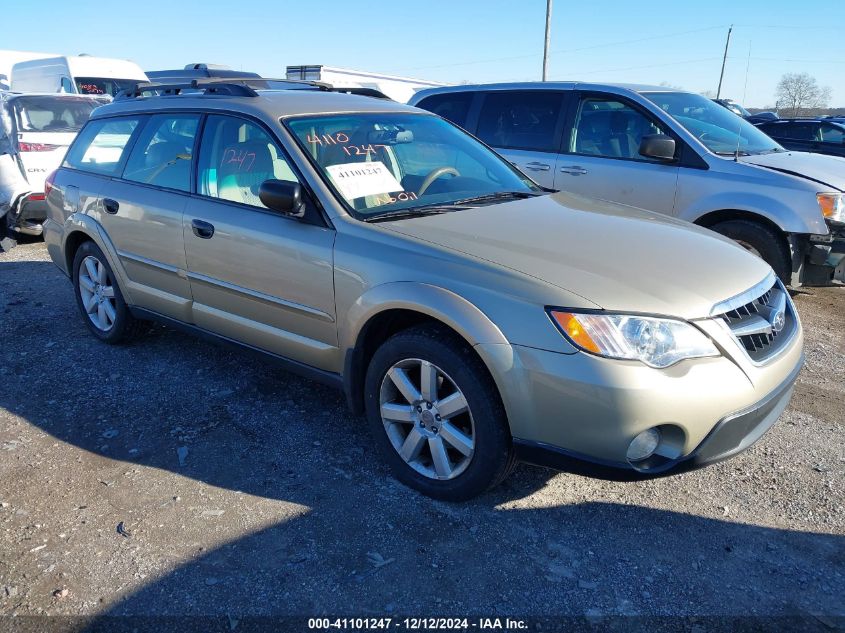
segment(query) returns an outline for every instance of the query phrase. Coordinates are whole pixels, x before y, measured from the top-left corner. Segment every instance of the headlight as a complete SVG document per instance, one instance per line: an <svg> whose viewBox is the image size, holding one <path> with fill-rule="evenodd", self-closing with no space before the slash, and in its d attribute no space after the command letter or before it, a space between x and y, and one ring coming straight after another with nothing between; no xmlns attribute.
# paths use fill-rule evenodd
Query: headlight
<svg viewBox="0 0 845 633"><path fill-rule="evenodd" d="M699 330L687 322L662 318L620 315L616 314L581 314L552 310L550 314L564 335L580 349L608 358L638 360L652 367L664 368L687 358L718 356L719 352L710 339Z"/></svg>
<svg viewBox="0 0 845 633"><path fill-rule="evenodd" d="M817 193L817 200L820 208L825 219L837 222L845 222L845 194L837 193Z"/></svg>

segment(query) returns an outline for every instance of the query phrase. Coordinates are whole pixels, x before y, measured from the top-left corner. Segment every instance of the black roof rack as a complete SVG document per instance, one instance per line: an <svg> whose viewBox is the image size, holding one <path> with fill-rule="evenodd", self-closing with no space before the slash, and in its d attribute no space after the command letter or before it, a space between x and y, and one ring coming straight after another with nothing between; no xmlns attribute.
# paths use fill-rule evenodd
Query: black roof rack
<svg viewBox="0 0 845 633"><path fill-rule="evenodd" d="M182 94L185 90L193 92L200 91L205 95L217 95L254 97L258 96L258 90L313 90L351 94L389 100L388 96L377 90L369 88L354 88L334 87L326 83L303 80L280 79L257 77L212 77L194 79L188 82L161 82L149 81L136 83L134 87L122 91L115 96L115 101L150 96L173 96Z"/></svg>
<svg viewBox="0 0 845 633"><path fill-rule="evenodd" d="M307 89L328 91L332 88L324 83L306 81L252 77L230 77L228 78L211 78L195 79L188 82L171 83L167 82L137 82L133 88L122 91L116 95L115 100L131 99L146 96L172 96L182 94L185 90L200 91L206 95L220 95L254 97L258 96L257 90L276 89Z"/></svg>
<svg viewBox="0 0 845 633"><path fill-rule="evenodd" d="M360 96L365 96L382 99L391 100L389 96L382 92L373 88L355 87L331 87L330 91L334 92L357 95Z"/></svg>

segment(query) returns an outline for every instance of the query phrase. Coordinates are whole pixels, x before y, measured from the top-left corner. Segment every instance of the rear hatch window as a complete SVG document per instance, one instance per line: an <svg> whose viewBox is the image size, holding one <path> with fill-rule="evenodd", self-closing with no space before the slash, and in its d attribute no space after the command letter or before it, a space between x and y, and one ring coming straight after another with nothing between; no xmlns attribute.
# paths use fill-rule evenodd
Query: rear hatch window
<svg viewBox="0 0 845 633"><path fill-rule="evenodd" d="M87 120L94 109L103 103L94 99L85 98L45 96L27 96L14 99L13 104L17 124L19 132L78 132Z"/></svg>

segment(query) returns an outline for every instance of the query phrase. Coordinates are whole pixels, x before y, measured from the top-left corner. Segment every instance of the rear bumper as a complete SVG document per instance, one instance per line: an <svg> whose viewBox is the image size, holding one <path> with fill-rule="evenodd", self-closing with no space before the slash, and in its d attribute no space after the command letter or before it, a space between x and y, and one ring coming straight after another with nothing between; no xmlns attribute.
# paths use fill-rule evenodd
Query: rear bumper
<svg viewBox="0 0 845 633"><path fill-rule="evenodd" d="M803 358L784 382L760 401L742 410L724 416L690 454L673 460L668 460L646 471L636 469L628 462L607 461L540 442L535 442L514 438L514 444L517 458L528 463L611 480L635 480L669 475L696 469L730 458L747 449L763 436L775 423L790 401L797 377L803 364Z"/></svg>
<svg viewBox="0 0 845 633"><path fill-rule="evenodd" d="M43 231L43 224L47 217L47 210L46 199L32 199L30 193L21 197L16 205L9 210L7 220L9 228L16 233L35 236L40 236Z"/></svg>

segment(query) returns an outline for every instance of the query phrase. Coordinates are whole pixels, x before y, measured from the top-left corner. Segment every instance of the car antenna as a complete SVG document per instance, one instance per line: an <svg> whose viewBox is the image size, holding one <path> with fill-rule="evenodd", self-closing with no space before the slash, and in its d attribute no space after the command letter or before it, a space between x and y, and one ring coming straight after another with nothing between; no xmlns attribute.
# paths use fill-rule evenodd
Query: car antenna
<svg viewBox="0 0 845 633"><path fill-rule="evenodd" d="M746 101L747 89L747 85L750 65L751 53L751 41L749 41L749 45L748 54L742 100L743 108ZM736 162L738 162L739 152L741 140L741 135L742 125L740 121L738 126L737 137L737 143L734 157ZM740 116L741 121L745 119Z"/></svg>

